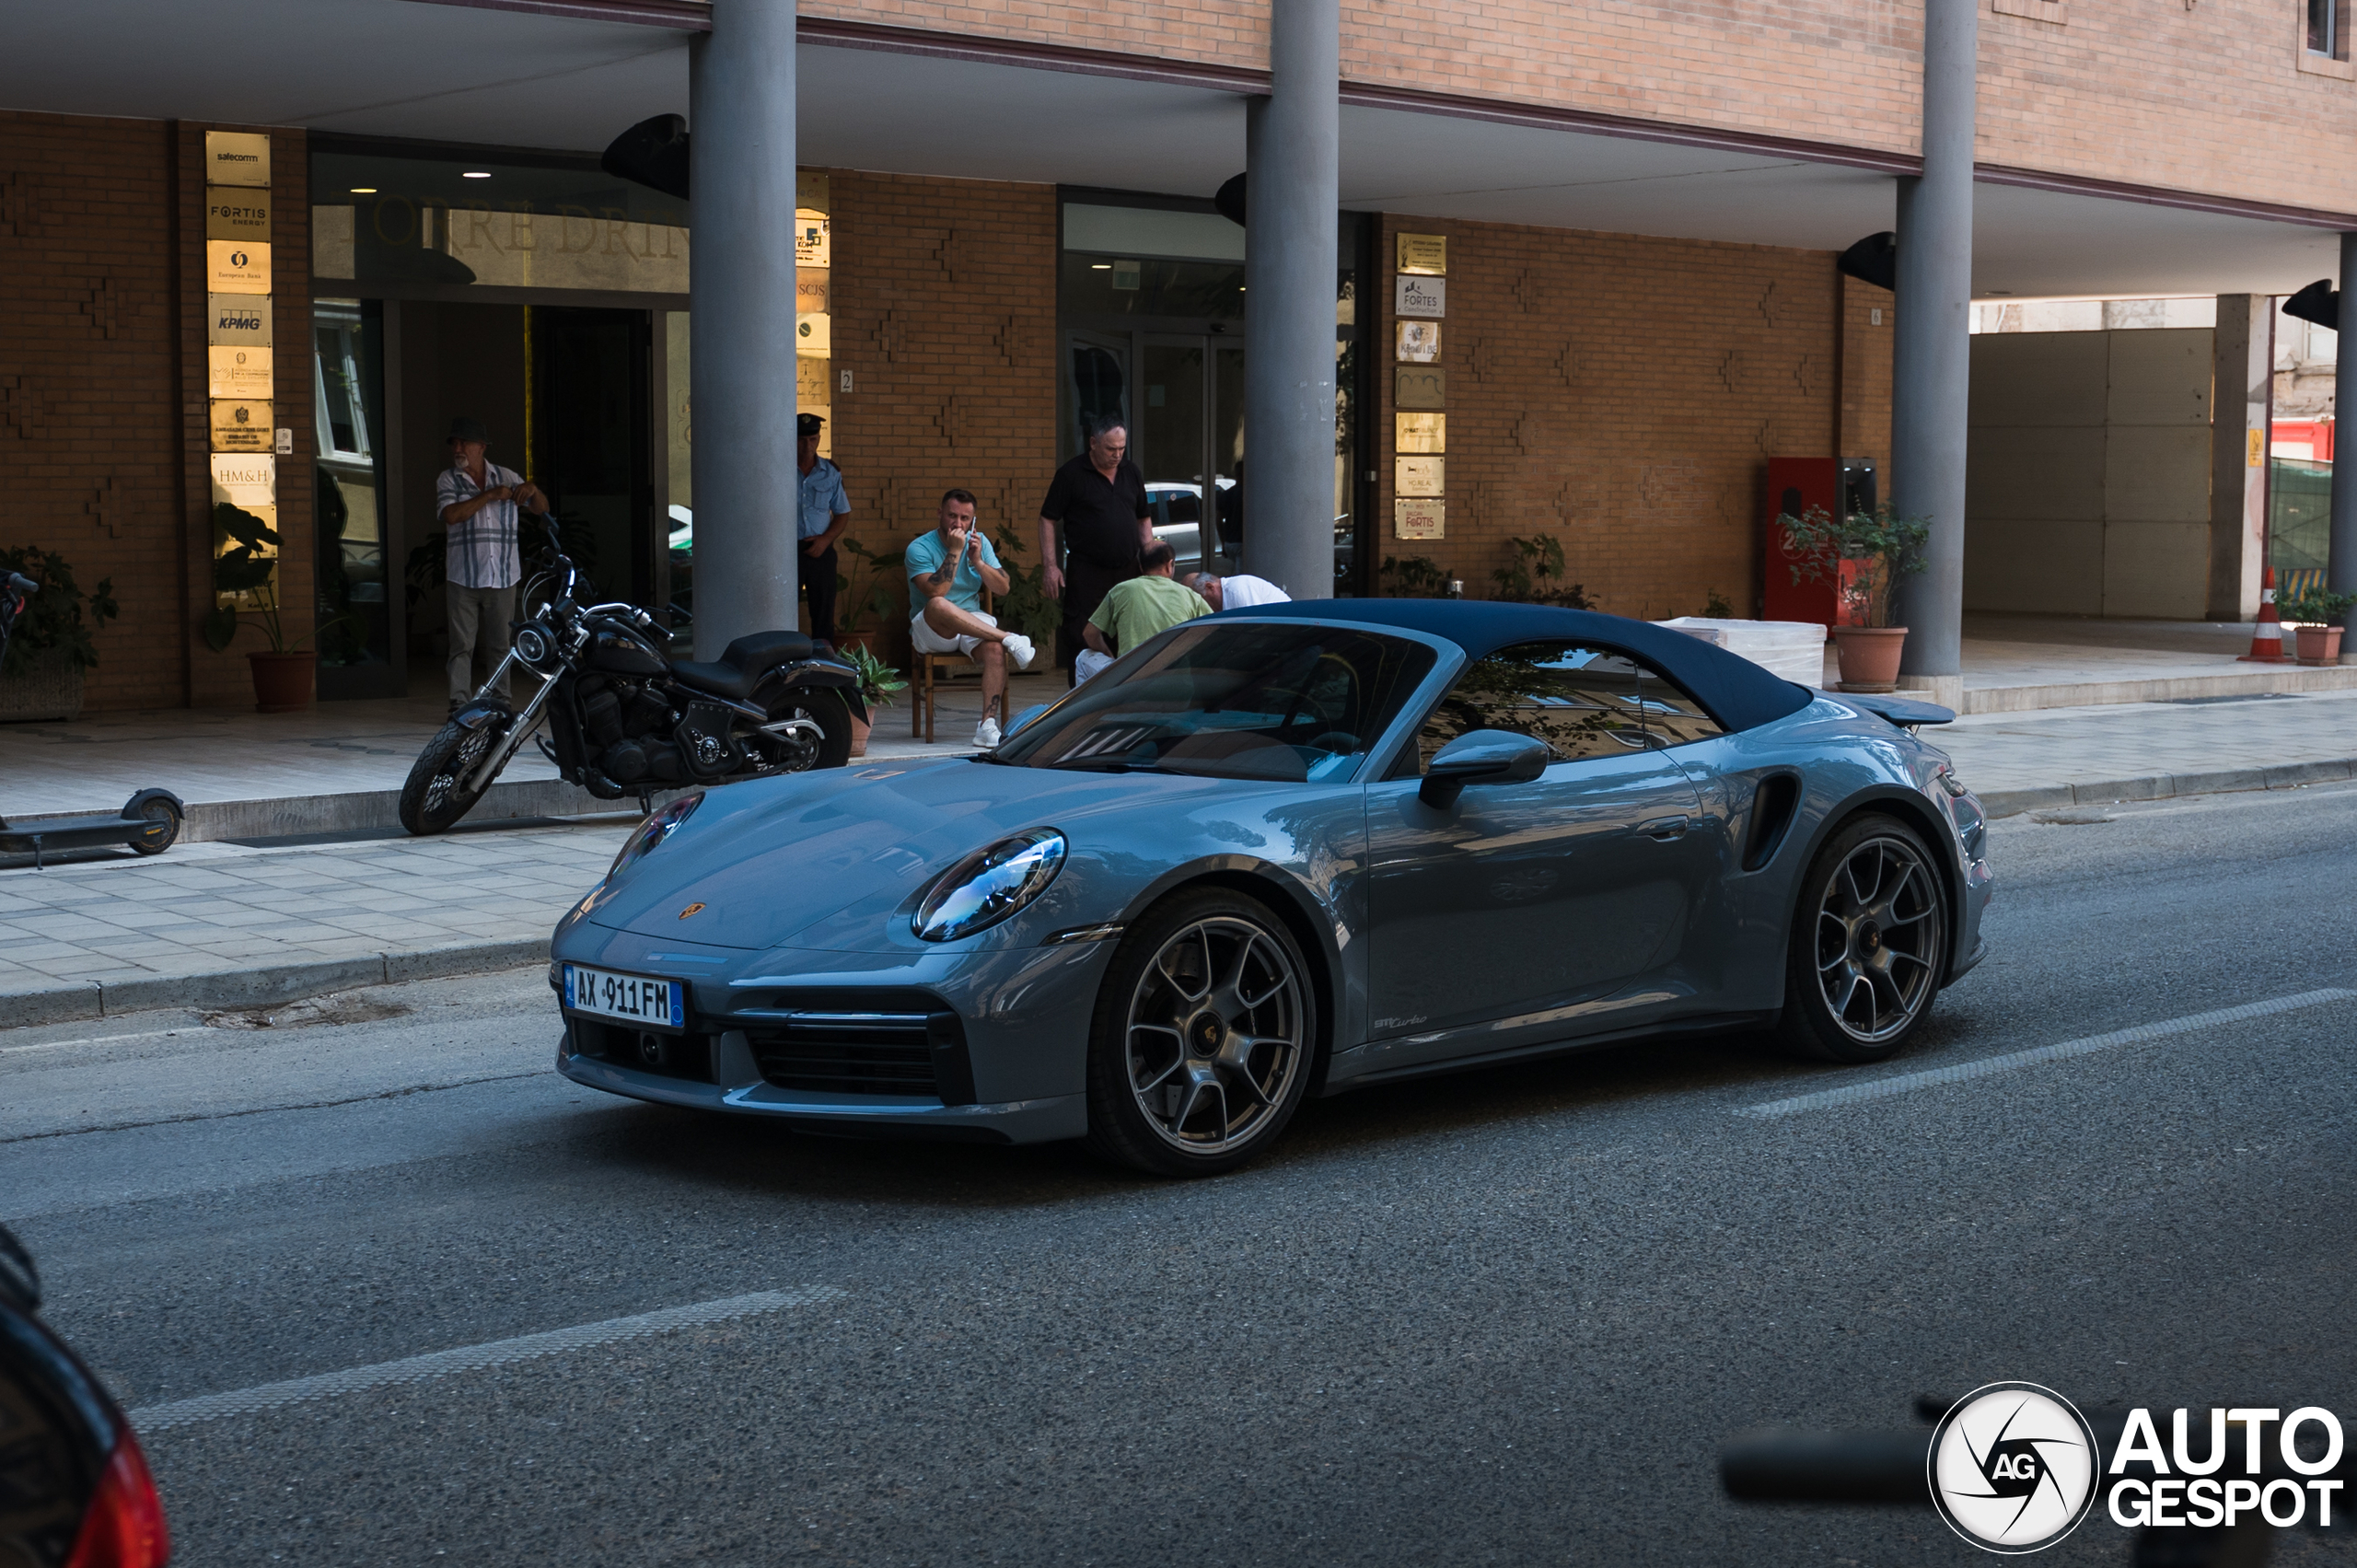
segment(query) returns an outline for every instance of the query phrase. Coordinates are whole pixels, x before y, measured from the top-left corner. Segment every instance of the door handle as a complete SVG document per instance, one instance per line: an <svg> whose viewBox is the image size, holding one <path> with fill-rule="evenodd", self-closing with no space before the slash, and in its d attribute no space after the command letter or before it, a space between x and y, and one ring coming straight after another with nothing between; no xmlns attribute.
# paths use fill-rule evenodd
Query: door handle
<svg viewBox="0 0 2357 1568"><path fill-rule="evenodd" d="M1648 820L1639 826L1638 832L1661 842L1669 842L1680 838L1688 831L1690 825L1690 817L1682 814Z"/></svg>

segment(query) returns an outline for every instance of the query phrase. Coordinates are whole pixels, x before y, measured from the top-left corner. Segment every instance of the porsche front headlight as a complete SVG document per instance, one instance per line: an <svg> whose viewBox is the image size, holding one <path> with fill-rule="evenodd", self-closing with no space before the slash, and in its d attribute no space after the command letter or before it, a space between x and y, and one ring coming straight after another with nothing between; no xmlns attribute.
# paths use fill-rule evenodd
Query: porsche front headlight
<svg viewBox="0 0 2357 1568"><path fill-rule="evenodd" d="M608 879L611 880L630 865L654 851L693 813L702 798L702 791L696 791L680 796L646 817L631 833L608 871Z"/></svg>
<svg viewBox="0 0 2357 1568"><path fill-rule="evenodd" d="M924 940L941 942L961 938L1007 919L1037 898L1051 883L1067 853L1067 842L1061 832L1041 828L1016 835L966 858L941 877L923 901L911 922L916 935Z"/></svg>

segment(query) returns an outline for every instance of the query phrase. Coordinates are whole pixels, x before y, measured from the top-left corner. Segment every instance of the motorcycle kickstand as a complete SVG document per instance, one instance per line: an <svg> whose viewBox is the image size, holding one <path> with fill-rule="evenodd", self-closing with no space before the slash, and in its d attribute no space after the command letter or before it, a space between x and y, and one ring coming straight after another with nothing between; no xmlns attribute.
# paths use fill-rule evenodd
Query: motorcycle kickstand
<svg viewBox="0 0 2357 1568"><path fill-rule="evenodd" d="M649 815L652 811L651 793L641 789L638 795L638 801L641 808L642 816Z"/></svg>

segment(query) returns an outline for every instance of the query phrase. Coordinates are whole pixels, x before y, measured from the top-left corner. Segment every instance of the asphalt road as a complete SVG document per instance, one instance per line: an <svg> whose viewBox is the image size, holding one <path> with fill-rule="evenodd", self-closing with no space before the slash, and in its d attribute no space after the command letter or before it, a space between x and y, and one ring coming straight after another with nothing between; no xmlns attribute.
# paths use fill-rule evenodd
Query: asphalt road
<svg viewBox="0 0 2357 1568"><path fill-rule="evenodd" d="M0 1209L40 1257L53 1292L51 1317L135 1409L765 1291L787 1302L689 1328L157 1429L147 1439L186 1568L253 1563L1950 1563L1982 1561L1927 1512L1739 1507L1718 1493L1716 1446L1743 1428L1903 1425L1914 1396L2027 1378L2088 1405L2319 1404L2357 1418L2351 1001L2346 998L1883 1098L1761 1119L1746 1107L2357 981L2357 789L2224 796L1997 824L1991 959L1947 994L1917 1050L1875 1070L1797 1065L1745 1039L1613 1051L1314 1102L1269 1163L1216 1183L1168 1185L1104 1169L1077 1151L836 1143L605 1099L553 1075L552 1005L538 972L379 990L254 1030L168 1015L0 1034ZM2125 1534L2098 1516L2041 1562L2125 1563ZM2357 1562L2351 1533L2282 1535L2277 1562Z"/></svg>

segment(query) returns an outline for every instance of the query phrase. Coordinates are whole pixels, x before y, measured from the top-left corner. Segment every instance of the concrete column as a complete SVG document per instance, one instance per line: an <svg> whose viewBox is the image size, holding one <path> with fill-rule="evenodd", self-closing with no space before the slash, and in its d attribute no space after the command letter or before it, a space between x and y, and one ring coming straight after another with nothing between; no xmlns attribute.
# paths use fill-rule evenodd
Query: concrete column
<svg viewBox="0 0 2357 1568"><path fill-rule="evenodd" d="M694 416L694 646L698 659L715 660L729 641L749 633L797 625L795 414L795 7L793 0L713 0L712 30L693 41L691 53L691 393Z"/></svg>
<svg viewBox="0 0 2357 1568"><path fill-rule="evenodd" d="M2265 457L2271 383L2272 299L2264 296L2224 296L2217 297L2213 351L2212 453L2210 569L2204 616L2214 621L2257 621L2267 540Z"/></svg>
<svg viewBox="0 0 2357 1568"><path fill-rule="evenodd" d="M1956 707L1961 700L1960 637L1964 547L1973 209L1972 178L1976 113L1977 0L1926 0L1923 34L1922 175L1899 180L1890 500L1899 513L1932 519L1923 572L1899 580L1898 608L1909 633L1902 660L1902 685L1929 689L1934 700Z"/></svg>
<svg viewBox="0 0 2357 1568"><path fill-rule="evenodd" d="M2331 592L2357 594L2357 447L2344 453L2336 427L2330 514L2328 587ZM2340 235L2340 300L2337 352L2335 409L2337 416L2340 389L2357 388L2357 232ZM2357 648L2344 650L2344 660L2357 655ZM2357 617L2343 616L2344 627Z"/></svg>
<svg viewBox="0 0 2357 1568"><path fill-rule="evenodd" d="M1244 568L1278 585L1297 600L1332 597L1333 554L1339 105L1339 0L1274 0L1271 8L1271 96L1248 102L1248 205L1245 523Z"/></svg>

